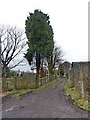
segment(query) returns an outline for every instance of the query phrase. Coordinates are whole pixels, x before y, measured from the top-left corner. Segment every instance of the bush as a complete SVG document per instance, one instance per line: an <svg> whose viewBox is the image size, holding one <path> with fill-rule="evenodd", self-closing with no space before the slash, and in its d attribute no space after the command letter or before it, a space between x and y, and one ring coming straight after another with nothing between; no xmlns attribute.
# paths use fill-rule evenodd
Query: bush
<svg viewBox="0 0 90 120"><path fill-rule="evenodd" d="M64 72L62 71L60 71L60 76L64 76Z"/></svg>

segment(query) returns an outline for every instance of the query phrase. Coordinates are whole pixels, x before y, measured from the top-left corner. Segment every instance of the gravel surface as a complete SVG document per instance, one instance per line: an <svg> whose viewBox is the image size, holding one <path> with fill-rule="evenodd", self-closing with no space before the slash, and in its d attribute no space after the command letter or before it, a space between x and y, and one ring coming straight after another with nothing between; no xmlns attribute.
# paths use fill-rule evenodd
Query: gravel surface
<svg viewBox="0 0 90 120"><path fill-rule="evenodd" d="M16 99L13 97L4 101L3 102L3 107L2 105L3 110L2 112L3 118L88 118L88 112L85 111L80 109L72 104L68 98L69 97L65 96L64 88L65 80L55 89L52 89L55 84L50 86L46 88L41 91L33 93L32 93L25 95L20 99Z"/></svg>

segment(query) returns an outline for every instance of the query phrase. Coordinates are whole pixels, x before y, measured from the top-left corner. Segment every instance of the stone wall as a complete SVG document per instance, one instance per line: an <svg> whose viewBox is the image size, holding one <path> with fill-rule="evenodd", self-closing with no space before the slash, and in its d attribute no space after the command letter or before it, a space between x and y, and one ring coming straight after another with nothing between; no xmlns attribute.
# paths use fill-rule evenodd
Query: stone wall
<svg viewBox="0 0 90 120"><path fill-rule="evenodd" d="M2 89L3 91L17 89L21 89L32 88L35 82L35 75L33 74L31 75L18 76L8 77L2 77Z"/></svg>
<svg viewBox="0 0 90 120"><path fill-rule="evenodd" d="M36 87L35 84L36 86L35 82L36 84L36 74L32 74L28 75L19 76L7 77L2 77L2 90L5 91L17 89L31 89ZM48 82L53 80L57 77L53 76L45 76L47 77L39 78L39 86L43 85Z"/></svg>
<svg viewBox="0 0 90 120"><path fill-rule="evenodd" d="M90 74L89 70L90 62L72 62L72 66L71 69L68 74L68 78L71 80L72 86L70 86L77 90L80 94L82 98L87 99L88 99L89 91L90 93L90 87L89 89L90 85L89 79L90 81L89 76L89 72Z"/></svg>

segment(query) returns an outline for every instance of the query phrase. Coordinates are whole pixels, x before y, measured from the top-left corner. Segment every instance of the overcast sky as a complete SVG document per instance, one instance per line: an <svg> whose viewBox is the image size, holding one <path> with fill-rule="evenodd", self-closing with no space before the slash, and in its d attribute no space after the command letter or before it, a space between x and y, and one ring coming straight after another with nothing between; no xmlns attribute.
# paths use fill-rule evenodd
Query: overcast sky
<svg viewBox="0 0 90 120"><path fill-rule="evenodd" d="M0 24L17 26L19 28L24 29L25 27L25 21L27 18L29 12L34 12L35 9L39 9L50 16L50 21L53 28L54 34L54 39L59 47L60 45L62 49L64 54L64 58L68 61L72 62L75 61L87 61L88 59L88 0L0 0ZM30 68L26 67L22 67L23 70L27 70ZM18 70L18 67L17 68Z"/></svg>

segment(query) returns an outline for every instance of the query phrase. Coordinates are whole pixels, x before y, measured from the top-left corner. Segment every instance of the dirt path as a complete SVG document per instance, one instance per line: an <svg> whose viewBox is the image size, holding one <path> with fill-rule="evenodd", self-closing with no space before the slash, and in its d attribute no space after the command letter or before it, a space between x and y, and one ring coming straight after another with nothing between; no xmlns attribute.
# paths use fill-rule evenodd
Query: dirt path
<svg viewBox="0 0 90 120"><path fill-rule="evenodd" d="M56 89L52 89L55 84L50 86L39 92L33 93L30 94L25 96L21 99L18 99L12 98L8 100L3 102L3 118L86 118L88 117L88 113L87 112L80 109L70 103L67 98L64 94L64 89L63 87L65 83L65 79Z"/></svg>

